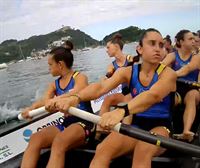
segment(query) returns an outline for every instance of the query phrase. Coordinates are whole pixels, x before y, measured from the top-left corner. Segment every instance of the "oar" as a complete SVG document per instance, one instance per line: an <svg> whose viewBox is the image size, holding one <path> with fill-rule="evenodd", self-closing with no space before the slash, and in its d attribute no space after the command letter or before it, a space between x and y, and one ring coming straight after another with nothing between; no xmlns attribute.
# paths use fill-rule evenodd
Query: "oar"
<svg viewBox="0 0 200 168"><path fill-rule="evenodd" d="M190 80L177 79L177 82L179 82L190 86L195 88L200 89L200 83L198 82L188 81Z"/></svg>
<svg viewBox="0 0 200 168"><path fill-rule="evenodd" d="M44 106L30 111L29 112L29 117L32 117L30 118L34 117L39 116L37 115L44 114L46 111ZM20 114L22 113L18 114L18 116L17 116L19 120L24 120L23 116Z"/></svg>
<svg viewBox="0 0 200 168"><path fill-rule="evenodd" d="M194 157L200 157L200 147L198 146L183 142L169 138L164 137L156 134L133 127L132 126L121 123L119 123L112 129L114 130L125 135L144 141L155 145L174 150L187 154ZM91 122L97 124L101 118L101 117L87 112L73 107L70 107L68 112L72 115L76 116L83 119ZM42 113L46 110L45 109L44 107L37 109L33 112L30 111L29 115L32 117L34 117L37 113L37 115Z"/></svg>
<svg viewBox="0 0 200 168"><path fill-rule="evenodd" d="M11 121L12 121L16 120L14 121L21 120L25 120L22 116L21 114L22 113L18 114L5 120L1 122L0 121L0 126L8 123ZM42 108L35 109L29 112L29 116L32 117L34 117L44 113L46 111L45 108L46 107L40 107Z"/></svg>

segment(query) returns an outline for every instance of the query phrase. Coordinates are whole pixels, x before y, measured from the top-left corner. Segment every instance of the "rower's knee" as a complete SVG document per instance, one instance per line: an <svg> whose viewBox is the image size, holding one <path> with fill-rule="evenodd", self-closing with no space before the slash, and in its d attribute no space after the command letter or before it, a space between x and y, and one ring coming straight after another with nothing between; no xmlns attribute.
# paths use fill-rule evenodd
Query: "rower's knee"
<svg viewBox="0 0 200 168"><path fill-rule="evenodd" d="M44 144L44 139L42 138L40 138L39 134L35 133L31 135L29 143L28 148L32 148L36 150L37 149L41 149L42 147L43 142Z"/></svg>
<svg viewBox="0 0 200 168"><path fill-rule="evenodd" d="M134 152L135 154L144 155L145 153L145 156L150 155L151 155L151 151L147 149L149 148L147 147L151 144L147 144L147 143L142 141L138 141L137 145L136 146L134 151L136 152Z"/></svg>
<svg viewBox="0 0 200 168"><path fill-rule="evenodd" d="M109 164L111 160L111 154L109 152L110 150L105 148L105 146L101 143L97 146L96 150L95 155L90 165L90 168L99 168L99 165L109 165Z"/></svg>
<svg viewBox="0 0 200 168"><path fill-rule="evenodd" d="M142 159L142 160L146 158L150 158L152 154L152 153L148 148L147 143L142 141L138 141L138 143L136 145L134 152L134 157L136 157L138 159Z"/></svg>
<svg viewBox="0 0 200 168"><path fill-rule="evenodd" d="M111 154L109 149L102 143L101 143L98 145L97 146L95 154L96 156L100 157L104 155L104 157L105 155L108 160L111 158ZM103 155L101 154L103 153Z"/></svg>
<svg viewBox="0 0 200 168"><path fill-rule="evenodd" d="M190 91L186 94L185 99L185 103L189 102L190 101L195 101L196 104L200 103L199 102L199 96L200 98L199 93L198 91L193 89L193 90Z"/></svg>
<svg viewBox="0 0 200 168"><path fill-rule="evenodd" d="M57 153L64 153L68 150L69 146L69 144L67 140L64 141L62 137L58 135L54 138L52 145L51 150Z"/></svg>

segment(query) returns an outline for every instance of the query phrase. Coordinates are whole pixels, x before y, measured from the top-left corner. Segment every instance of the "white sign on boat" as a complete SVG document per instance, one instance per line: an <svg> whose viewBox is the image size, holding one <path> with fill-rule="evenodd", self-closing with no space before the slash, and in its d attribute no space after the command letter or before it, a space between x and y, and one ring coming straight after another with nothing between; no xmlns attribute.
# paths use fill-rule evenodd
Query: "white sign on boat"
<svg viewBox="0 0 200 168"><path fill-rule="evenodd" d="M105 94L99 98L91 101L91 105L94 112L95 113L99 111L103 102L106 97L112 94L119 93L123 92L122 91L122 85L119 85L119 86L109 92Z"/></svg>
<svg viewBox="0 0 200 168"><path fill-rule="evenodd" d="M36 132L41 130L43 128L60 123L62 123L64 119L63 115L64 114L59 112L54 114L53 114L46 117L42 119L32 123L15 131L1 137L0 138L0 164L24 152L27 146L31 135Z"/></svg>

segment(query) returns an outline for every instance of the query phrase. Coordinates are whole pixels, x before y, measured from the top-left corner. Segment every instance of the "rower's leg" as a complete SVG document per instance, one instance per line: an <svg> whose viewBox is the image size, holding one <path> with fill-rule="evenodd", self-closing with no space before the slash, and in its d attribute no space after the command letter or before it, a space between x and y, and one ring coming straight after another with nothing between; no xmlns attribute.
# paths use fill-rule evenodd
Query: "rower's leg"
<svg viewBox="0 0 200 168"><path fill-rule="evenodd" d="M59 131L55 126L51 126L46 128L45 128L38 132L33 134L30 139L30 141L27 148L24 153L22 161L21 168L36 168L38 160L40 155L40 151L41 149L50 147L54 138Z"/></svg>
<svg viewBox="0 0 200 168"><path fill-rule="evenodd" d="M138 141L135 147L134 153L133 157L132 168L151 168L151 163L152 159L154 156L158 156L162 154L165 150L164 148L158 147L154 145L147 143L143 141ZM162 135L166 137L169 137L169 133L167 129L163 127L155 127L157 128L153 128L151 131L160 135Z"/></svg>
<svg viewBox="0 0 200 168"><path fill-rule="evenodd" d="M55 138L52 145L51 149L51 153L50 158L48 163L47 168L64 168L65 164L65 155L66 151L79 146L85 143L85 131L82 126L78 125L80 124L74 123L76 124L73 124L64 129L64 131L59 133Z"/></svg>
<svg viewBox="0 0 200 168"><path fill-rule="evenodd" d="M95 155L90 165L90 168L109 168L110 162L111 160L124 154L126 154L133 151L135 144L138 141L130 137L121 134L119 133L113 132L107 136L103 141L103 142L98 145L96 151Z"/></svg>
<svg viewBox="0 0 200 168"><path fill-rule="evenodd" d="M184 127L183 134L186 135L193 134L190 130L194 121L196 114L196 108L199 102L200 98L199 92L196 90L192 90L188 92L185 97L184 101L185 105L185 109L183 117Z"/></svg>

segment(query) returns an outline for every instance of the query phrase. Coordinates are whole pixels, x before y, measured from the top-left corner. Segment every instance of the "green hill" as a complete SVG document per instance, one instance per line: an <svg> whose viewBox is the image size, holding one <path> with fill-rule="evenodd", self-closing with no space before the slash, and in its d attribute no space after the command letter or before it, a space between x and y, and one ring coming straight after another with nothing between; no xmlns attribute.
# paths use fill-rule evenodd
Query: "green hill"
<svg viewBox="0 0 200 168"><path fill-rule="evenodd" d="M104 42L104 43L109 41L113 36L114 34L119 33L122 35L122 40L127 43L138 41L139 41L140 38L142 33L144 32L144 29L140 29L140 28L133 26L129 26L131 27L128 27L124 29L119 30L110 34L110 35L105 36L104 38L101 42L102 44L102 41Z"/></svg>
<svg viewBox="0 0 200 168"><path fill-rule="evenodd" d="M31 51L36 51L44 49L47 49L49 44L52 44L52 42L60 40L64 37L71 37L71 41L73 42L76 49L78 49L91 46L96 46L100 43L99 42L83 32L77 29L73 29L68 26L62 28L58 30L45 35L33 36L29 38L24 40L18 41L14 39L8 40L5 41L0 44L0 63L7 62L14 60L17 60L22 59L23 54L25 58L26 57L30 56ZM131 26L124 29L119 30L110 34L110 35L105 36L101 43L102 44L108 41L109 41L114 34L119 33L122 35L122 39L127 43L131 42L138 41L141 35L144 31L145 30L134 26Z"/></svg>
<svg viewBox="0 0 200 168"><path fill-rule="evenodd" d="M76 30L69 27L63 27L63 28L45 35L33 36L25 40L18 41L13 39L4 41L0 45L0 63L5 62L9 62L9 61L22 59L22 54L26 57L30 56L31 51L34 50L38 50L47 49L49 44L50 44L54 41L61 40L62 37L66 37L70 36L71 37L71 41L73 42L76 49L80 48L84 48L86 46L95 46L99 44L99 42L83 32L77 29Z"/></svg>

